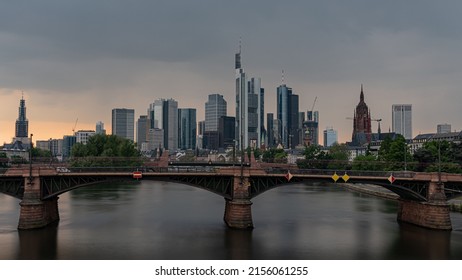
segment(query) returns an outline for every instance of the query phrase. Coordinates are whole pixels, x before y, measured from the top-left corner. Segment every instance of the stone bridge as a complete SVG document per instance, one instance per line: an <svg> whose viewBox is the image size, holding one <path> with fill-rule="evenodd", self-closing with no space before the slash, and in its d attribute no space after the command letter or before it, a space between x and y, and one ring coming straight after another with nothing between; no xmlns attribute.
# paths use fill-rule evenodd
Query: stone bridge
<svg viewBox="0 0 462 280"><path fill-rule="evenodd" d="M399 195L399 208L397 220L433 229L452 230L447 199L462 195L462 176L451 174L400 172L392 173L363 171L359 172L349 171L336 172L329 170L304 170L284 168L265 169L255 164L239 166L215 166L211 164L195 165L173 165L161 167L119 168L53 168L41 166L35 166L31 168L9 168L0 175L0 192L20 199L20 215L18 229L32 229L46 226L59 220L58 195L77 188L99 183L124 180L160 180L177 182L208 190L225 198L224 222L230 227L244 229L253 228L251 208L252 204L251 199L266 191L279 186L305 181L318 182L365 184L379 185Z"/></svg>

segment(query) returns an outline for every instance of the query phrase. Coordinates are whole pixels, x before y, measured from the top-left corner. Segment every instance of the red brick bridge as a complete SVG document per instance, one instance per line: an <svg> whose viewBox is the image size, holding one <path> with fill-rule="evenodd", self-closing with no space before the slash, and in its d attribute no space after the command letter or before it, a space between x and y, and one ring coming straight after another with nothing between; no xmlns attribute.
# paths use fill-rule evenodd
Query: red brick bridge
<svg viewBox="0 0 462 280"><path fill-rule="evenodd" d="M398 221L433 229L448 230L452 229L447 200L462 195L462 174L400 172L392 173L359 171L305 170L282 168L265 168L254 162L241 165L218 167L211 163L207 164L168 165L152 167L124 168L62 168L39 166L6 169L0 176L0 192L20 199L20 215L18 229L32 229L44 227L59 220L58 195L74 189L98 183L125 180L135 180L134 177L144 180L160 180L177 182L211 191L225 198L224 222L230 227L242 229L253 228L251 208L251 199L266 191L276 187L304 181L319 182L363 184L372 184L381 186L399 195L399 208L397 216Z"/></svg>

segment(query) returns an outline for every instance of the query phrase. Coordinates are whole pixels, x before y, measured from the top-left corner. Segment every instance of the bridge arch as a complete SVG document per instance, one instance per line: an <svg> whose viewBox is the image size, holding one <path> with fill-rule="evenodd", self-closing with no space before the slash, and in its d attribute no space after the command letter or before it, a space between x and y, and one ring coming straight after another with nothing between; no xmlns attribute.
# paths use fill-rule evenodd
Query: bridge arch
<svg viewBox="0 0 462 280"><path fill-rule="evenodd" d="M69 191L79 188L96 184L125 181L129 182L135 180L130 176L98 176L92 175L84 176L81 175L77 176L56 176L42 177L40 178L41 190L41 198L44 200L52 198ZM231 199L233 195L233 190L234 176L214 176L193 174L190 176L182 176L174 174L165 174L167 175L145 176L144 175L143 180L157 181L163 181L179 183L190 186L206 190L223 197L227 199Z"/></svg>

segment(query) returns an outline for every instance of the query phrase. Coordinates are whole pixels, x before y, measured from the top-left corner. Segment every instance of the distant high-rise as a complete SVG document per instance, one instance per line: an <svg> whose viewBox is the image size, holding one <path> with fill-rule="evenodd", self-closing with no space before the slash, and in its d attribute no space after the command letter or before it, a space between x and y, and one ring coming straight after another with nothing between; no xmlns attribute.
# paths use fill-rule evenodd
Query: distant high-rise
<svg viewBox="0 0 462 280"><path fill-rule="evenodd" d="M136 123L136 141L138 150L141 150L144 142L145 144L148 140L148 136L149 128L150 128L149 121L147 117L147 115L140 115Z"/></svg>
<svg viewBox="0 0 462 280"><path fill-rule="evenodd" d="M324 129L324 147L329 147L333 145L334 143L338 143L338 140L337 131L335 130L331 127L327 127L325 131Z"/></svg>
<svg viewBox="0 0 462 280"><path fill-rule="evenodd" d="M267 133L267 146L268 148L272 148L276 146L277 144L275 138L276 140L274 133L275 133L274 128L274 114L272 113L267 113L267 127L266 125Z"/></svg>
<svg viewBox="0 0 462 280"><path fill-rule="evenodd" d="M450 133L451 131L451 124L438 124L437 127L437 133L439 134L446 133Z"/></svg>
<svg viewBox="0 0 462 280"><path fill-rule="evenodd" d="M96 128L95 130L96 134L100 134L104 135L106 134L106 130L104 128L104 123L102 121L98 121L96 124Z"/></svg>
<svg viewBox="0 0 462 280"><path fill-rule="evenodd" d="M235 117L226 116L222 116L219 120L219 148L226 148L232 146L234 146L235 128Z"/></svg>
<svg viewBox="0 0 462 280"><path fill-rule="evenodd" d="M15 129L15 137L18 138L27 138L28 136L28 121L26 117L26 112L25 101L23 97L22 97L20 101L19 112L18 119L16 120Z"/></svg>
<svg viewBox="0 0 462 280"><path fill-rule="evenodd" d="M76 139L77 140L75 135L68 135L63 137L62 152L62 156L65 158L70 157L72 148L76 143Z"/></svg>
<svg viewBox="0 0 462 280"><path fill-rule="evenodd" d="M307 145L319 145L319 112L317 111L307 111L307 119L303 124L304 136L303 134L304 140L304 144Z"/></svg>
<svg viewBox="0 0 462 280"><path fill-rule="evenodd" d="M163 99L159 99L150 105L150 107L148 110L148 116L150 119L150 128L155 128L164 130L164 142L163 144L164 148L169 150L174 151L178 148L178 104L176 100L170 99L167 100Z"/></svg>
<svg viewBox="0 0 462 280"><path fill-rule="evenodd" d="M95 135L95 131L91 130L80 130L76 132L75 131L76 143L80 143L86 145L88 142L89 138Z"/></svg>
<svg viewBox="0 0 462 280"><path fill-rule="evenodd" d="M235 140L237 141L239 149L245 149L248 147L260 147L263 143L264 125L263 121L264 117L264 90L261 86L261 78L252 78L248 80L241 64L241 51L239 47L239 51L235 57L235 73L236 95L236 113Z"/></svg>
<svg viewBox="0 0 462 280"><path fill-rule="evenodd" d="M371 118L369 109L364 100L363 86L361 84L360 100L359 104L356 106L356 110L354 112L354 119L353 128L352 141L353 145L357 145L360 146L371 141L372 132L371 127Z"/></svg>
<svg viewBox="0 0 462 280"><path fill-rule="evenodd" d="M218 126L220 117L227 115L227 103L221 94L211 94L208 96L208 100L205 104L205 131L218 131Z"/></svg>
<svg viewBox="0 0 462 280"><path fill-rule="evenodd" d="M134 123L135 125L134 116L135 112L134 109L118 108L112 109L112 135L115 135L134 141Z"/></svg>
<svg viewBox="0 0 462 280"><path fill-rule="evenodd" d="M392 131L396 133L401 134L404 138L408 140L412 139L412 104L392 104Z"/></svg>
<svg viewBox="0 0 462 280"><path fill-rule="evenodd" d="M279 137L284 148L293 148L299 144L299 96L292 93L292 88L287 87L284 83L277 88L277 118L279 121L279 126L278 130L279 134Z"/></svg>
<svg viewBox="0 0 462 280"><path fill-rule="evenodd" d="M196 148L197 127L196 116L196 109L187 108L185 109L178 109L178 116L179 124L178 122L179 132L179 138L178 142L179 148L183 150L194 149Z"/></svg>

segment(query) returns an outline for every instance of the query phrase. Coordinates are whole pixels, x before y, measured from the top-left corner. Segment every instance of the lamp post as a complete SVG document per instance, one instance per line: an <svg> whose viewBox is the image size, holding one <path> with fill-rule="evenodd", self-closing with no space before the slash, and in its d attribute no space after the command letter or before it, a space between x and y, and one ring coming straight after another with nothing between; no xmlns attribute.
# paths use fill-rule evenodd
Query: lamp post
<svg viewBox="0 0 462 280"><path fill-rule="evenodd" d="M33 134L30 134L30 140L29 157L29 170L30 168L29 177L30 183L32 183L32 178L33 180L32 173L32 154L33 144L32 140Z"/></svg>

